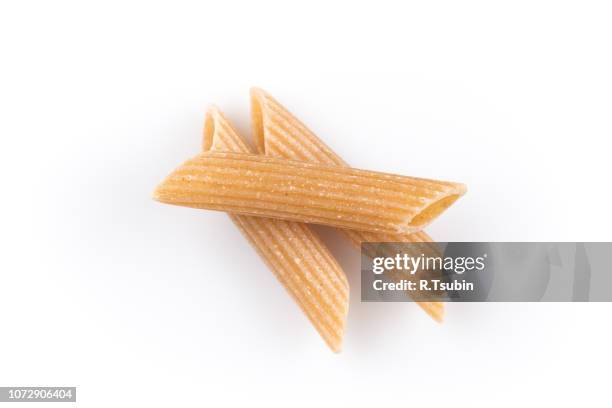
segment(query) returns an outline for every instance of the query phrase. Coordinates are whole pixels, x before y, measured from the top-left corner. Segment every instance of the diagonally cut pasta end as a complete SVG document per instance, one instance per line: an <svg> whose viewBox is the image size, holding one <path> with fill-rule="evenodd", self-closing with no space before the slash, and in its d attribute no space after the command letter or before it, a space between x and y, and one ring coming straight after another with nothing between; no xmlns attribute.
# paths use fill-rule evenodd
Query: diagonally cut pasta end
<svg viewBox="0 0 612 408"><path fill-rule="evenodd" d="M417 302L418 305L434 320L439 323L443 323L445 315L445 307L443 302Z"/></svg>
<svg viewBox="0 0 612 408"><path fill-rule="evenodd" d="M259 153L264 154L266 153L266 147L264 125L264 115L265 109L264 105L266 96L266 92L259 88L254 87L250 89L251 109L251 117L253 136L256 147Z"/></svg>
<svg viewBox="0 0 612 408"><path fill-rule="evenodd" d="M172 171L156 188L153 193L153 200L166 204L188 206L189 201L189 193L193 186L192 176L189 172L185 173L185 168L190 166L196 161L198 156L197 156L184 162Z"/></svg>
<svg viewBox="0 0 612 408"><path fill-rule="evenodd" d="M156 187L153 193L153 197L152 198L156 201L166 204L174 204L175 200L172 197L171 191L169 190L169 186L170 178L175 173L173 172Z"/></svg>
<svg viewBox="0 0 612 408"><path fill-rule="evenodd" d="M260 154L329 165L347 165L344 161L337 155L303 123L292 114L268 93L260 88L251 88L250 92L251 100L251 117L253 136L257 149Z"/></svg>
<svg viewBox="0 0 612 408"><path fill-rule="evenodd" d="M202 144L202 150L207 151L212 150L213 146L217 117L220 112L218 108L214 106L210 106L206 113L205 117L203 137Z"/></svg>
<svg viewBox="0 0 612 408"><path fill-rule="evenodd" d="M333 342L327 342L327 343L329 347L332 351L333 352L338 354L339 353L342 351L342 337L340 337L337 341Z"/></svg>
<svg viewBox="0 0 612 408"><path fill-rule="evenodd" d="M441 194L426 204L422 210L411 219L402 227L400 232L410 233L421 229L425 227L440 215L454 203L459 198L466 193L467 187L461 183L449 183L448 189Z"/></svg>
<svg viewBox="0 0 612 408"><path fill-rule="evenodd" d="M213 105L207 111L205 119L202 143L202 151L225 151L232 152L251 153L252 149L240 135L221 111L220 109Z"/></svg>
<svg viewBox="0 0 612 408"><path fill-rule="evenodd" d="M154 191L152 195L152 199L159 202L163 202L161 200L161 196L159 191L159 185Z"/></svg>
<svg viewBox="0 0 612 408"><path fill-rule="evenodd" d="M333 336L323 336L321 332L320 332L325 342L331 350L331 351L335 353L339 353L342 351L343 341L346 325L346 319L348 312L348 300L343 306L342 316L343 318L339 332L335 332Z"/></svg>
<svg viewBox="0 0 612 408"><path fill-rule="evenodd" d="M162 182L154 191L152 196L153 200L166 204L171 204L171 202L166 196L164 189L164 183Z"/></svg>

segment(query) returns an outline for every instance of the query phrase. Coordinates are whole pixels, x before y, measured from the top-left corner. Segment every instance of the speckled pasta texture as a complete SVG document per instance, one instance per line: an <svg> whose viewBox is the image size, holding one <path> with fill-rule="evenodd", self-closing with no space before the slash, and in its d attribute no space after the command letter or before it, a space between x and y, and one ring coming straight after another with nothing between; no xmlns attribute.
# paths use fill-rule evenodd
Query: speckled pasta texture
<svg viewBox="0 0 612 408"><path fill-rule="evenodd" d="M197 208L326 225L344 228L387 233L412 232L419 230L452 204L466 190L462 184L394 175L345 167L323 165L252 154L208 151L202 153L180 166L157 188L156 197L161 202Z"/></svg>
<svg viewBox="0 0 612 408"><path fill-rule="evenodd" d="M231 219L251 244L308 318L324 340L333 351L338 352L341 348L349 302L349 287L345 274L322 241L305 224L274 219L230 214ZM250 153L251 149L238 134L219 110L213 107L207 114L204 134L203 151Z"/></svg>
<svg viewBox="0 0 612 408"><path fill-rule="evenodd" d="M258 151L266 155L329 165L348 167L347 163L343 160L317 136L283 106L267 93L261 89L253 88L251 94L252 127ZM428 234L424 230L413 233L383 233L344 229L344 233L355 246L360 247L362 242L395 242L422 243L423 248L410 246L415 249L415 254L436 252L437 248ZM444 302L417 302L435 321L442 321L444 314ZM398 273L396 276L398 280L406 277ZM394 252L386 256L395 256Z"/></svg>

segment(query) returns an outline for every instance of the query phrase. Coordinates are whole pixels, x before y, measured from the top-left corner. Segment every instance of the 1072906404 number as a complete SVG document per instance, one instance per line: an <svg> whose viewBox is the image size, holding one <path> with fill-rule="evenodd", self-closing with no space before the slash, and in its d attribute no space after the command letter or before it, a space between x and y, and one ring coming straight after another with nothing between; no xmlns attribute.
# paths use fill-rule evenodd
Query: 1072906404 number
<svg viewBox="0 0 612 408"><path fill-rule="evenodd" d="M0 394L4 394L1 399L4 401L29 401L33 402L38 401L61 401L72 402L76 400L76 387L0 387Z"/></svg>

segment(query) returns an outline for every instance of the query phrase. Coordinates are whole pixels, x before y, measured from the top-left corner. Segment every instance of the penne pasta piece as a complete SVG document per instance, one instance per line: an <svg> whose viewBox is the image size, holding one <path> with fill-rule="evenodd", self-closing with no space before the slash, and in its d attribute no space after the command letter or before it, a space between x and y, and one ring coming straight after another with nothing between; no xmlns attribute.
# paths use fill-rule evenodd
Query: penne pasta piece
<svg viewBox="0 0 612 408"><path fill-rule="evenodd" d="M377 232L412 232L419 230L440 214L465 192L464 184L401 176L337 166L327 166L252 154L208 151L201 153L178 168L156 189L155 196L157 200L169 204L309 223L316 223L350 229L356 229Z"/></svg>
<svg viewBox="0 0 612 408"><path fill-rule="evenodd" d="M335 352L340 352L349 304L349 286L346 276L323 242L304 224L280 220L240 215L229 214L231 219L251 244L298 305L327 344ZM207 113L204 132L203 151L250 153L251 150L219 110L213 106Z"/></svg>
<svg viewBox="0 0 612 408"><path fill-rule="evenodd" d="M267 155L317 163L345 167L349 165L342 159L308 128L282 105L266 92L257 88L252 88L251 93L252 124L256 145L259 152ZM426 247L422 250L426 252L437 251L432 239L423 231L412 233L380 233L355 230L342 230L348 239L359 248L363 242L402 242L415 243L422 242ZM416 302L423 309L436 321L442 321L444 314L444 302Z"/></svg>

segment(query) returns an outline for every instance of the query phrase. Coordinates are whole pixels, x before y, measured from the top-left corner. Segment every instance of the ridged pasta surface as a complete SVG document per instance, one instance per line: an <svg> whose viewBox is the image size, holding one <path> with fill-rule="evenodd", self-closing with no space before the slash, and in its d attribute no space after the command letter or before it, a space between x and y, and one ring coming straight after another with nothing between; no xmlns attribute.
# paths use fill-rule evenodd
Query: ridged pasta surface
<svg viewBox="0 0 612 408"><path fill-rule="evenodd" d="M251 103L253 131L257 148L259 152L267 155L317 163L345 167L349 165L298 119L282 105L266 92L260 89L254 88L251 92ZM356 247L360 247L362 242L391 242L424 243L423 252L435 251L431 238L424 230L413 233L381 233L346 229L342 231ZM417 302L435 321L442 321L444 314L444 302ZM416 253L412 255L420 255Z"/></svg>
<svg viewBox="0 0 612 408"><path fill-rule="evenodd" d="M330 348L336 352L341 350L349 304L349 287L345 274L322 241L305 224L274 219L228 214L233 221L295 301ZM207 115L203 144L203 151L249 153L251 149L232 127L229 122L217 108L211 108Z"/></svg>
<svg viewBox="0 0 612 408"><path fill-rule="evenodd" d="M252 154L208 151L202 153L180 166L157 188L156 197L159 201L171 204L249 215L311 223L375 232L413 232L419 230L442 212L465 192L463 184L409 177L343 167L314 164Z"/></svg>

